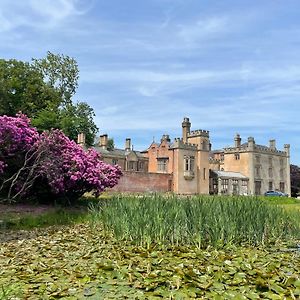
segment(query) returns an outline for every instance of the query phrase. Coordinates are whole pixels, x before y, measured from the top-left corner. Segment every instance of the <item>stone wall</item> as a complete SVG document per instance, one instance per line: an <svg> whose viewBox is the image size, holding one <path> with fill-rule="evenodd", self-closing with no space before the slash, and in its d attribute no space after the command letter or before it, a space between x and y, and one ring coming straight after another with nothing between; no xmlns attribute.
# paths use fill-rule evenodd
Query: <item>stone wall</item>
<svg viewBox="0 0 300 300"><path fill-rule="evenodd" d="M150 173L135 172L131 172L125 171L118 184L118 185L111 189L112 191L121 192L167 192L172 190L172 175L168 174Z"/></svg>

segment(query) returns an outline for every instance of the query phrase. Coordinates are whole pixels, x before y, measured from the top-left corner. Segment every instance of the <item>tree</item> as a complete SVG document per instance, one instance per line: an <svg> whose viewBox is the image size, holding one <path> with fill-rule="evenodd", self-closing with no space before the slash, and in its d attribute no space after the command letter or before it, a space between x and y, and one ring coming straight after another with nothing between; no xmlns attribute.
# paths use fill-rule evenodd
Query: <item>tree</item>
<svg viewBox="0 0 300 300"><path fill-rule="evenodd" d="M65 134L70 138L76 141L79 133L85 133L86 137L86 144L89 146L94 144L95 136L98 131L98 129L93 120L93 118L95 115L94 111L87 103L83 102L77 102L79 103L66 105L61 111L61 123L60 127Z"/></svg>
<svg viewBox="0 0 300 300"><path fill-rule="evenodd" d="M21 111L31 117L35 117L40 110L50 108L58 107L61 103L61 99L57 90L52 88L52 87L44 82L42 74L31 65L25 62L14 60L6 60L0 59L0 115L4 115L13 116L20 111Z"/></svg>
<svg viewBox="0 0 300 300"><path fill-rule="evenodd" d="M93 120L95 114L93 109L85 102L78 102L74 104L72 100L78 86L79 71L77 63L74 59L64 55L48 52L46 58L38 59L33 59L31 64L25 62L14 60L0 60L0 115L4 115L13 116L20 111L32 119L32 124L41 132L45 130L60 129L71 139L76 140L78 133L83 132L86 134L86 142L88 146L93 145L96 134L98 129Z"/></svg>
<svg viewBox="0 0 300 300"><path fill-rule="evenodd" d="M107 142L107 149L110 151L114 149L115 148L114 139L113 138L109 138Z"/></svg>
<svg viewBox="0 0 300 300"><path fill-rule="evenodd" d="M46 57L41 59L33 59L33 64L36 69L40 71L43 75L44 80L59 91L60 95L64 101L64 104L71 104L71 98L75 93L78 86L79 72L78 65L76 60L66 55L58 54L54 54L48 51Z"/></svg>
<svg viewBox="0 0 300 300"><path fill-rule="evenodd" d="M15 201L21 199L27 199L34 196L38 201L42 197L48 199L64 200L72 203L86 192L93 191L95 195L99 195L104 189L115 186L122 174L119 166L112 166L101 161L99 153L91 149L84 151L83 148L72 141L59 130L52 130L39 134L36 129L30 126L30 120L24 115L19 115L16 117L0 116L0 197L8 201Z"/></svg>

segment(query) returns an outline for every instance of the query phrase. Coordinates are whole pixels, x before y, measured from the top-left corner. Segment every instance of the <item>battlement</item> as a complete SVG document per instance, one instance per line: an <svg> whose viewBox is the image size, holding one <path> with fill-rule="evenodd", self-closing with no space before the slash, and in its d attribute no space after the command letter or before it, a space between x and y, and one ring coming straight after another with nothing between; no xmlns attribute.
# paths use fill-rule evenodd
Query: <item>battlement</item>
<svg viewBox="0 0 300 300"><path fill-rule="evenodd" d="M176 138L175 137L174 142L171 147L172 148L177 148L189 150L197 150L197 146L196 144L186 143L184 142L182 138Z"/></svg>
<svg viewBox="0 0 300 300"><path fill-rule="evenodd" d="M286 152L284 151L279 150L270 148L269 147L255 144L253 150L256 151L264 153L269 153L282 155L286 155ZM226 147L225 149L224 147L224 152L227 153L240 153L247 152L249 151L248 147L236 148L238 147Z"/></svg>
<svg viewBox="0 0 300 300"><path fill-rule="evenodd" d="M190 132L186 135L189 137L196 137L200 136L205 137L209 137L209 131L207 130L195 130Z"/></svg>

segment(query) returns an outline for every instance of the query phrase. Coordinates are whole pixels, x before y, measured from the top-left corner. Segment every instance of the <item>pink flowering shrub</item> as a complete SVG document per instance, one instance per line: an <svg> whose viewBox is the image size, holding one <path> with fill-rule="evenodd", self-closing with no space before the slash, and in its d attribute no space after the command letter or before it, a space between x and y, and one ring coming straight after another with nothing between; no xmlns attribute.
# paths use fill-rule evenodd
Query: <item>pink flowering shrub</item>
<svg viewBox="0 0 300 300"><path fill-rule="evenodd" d="M36 129L30 126L30 120L27 116L22 114L18 114L17 117L0 116L0 174L4 172L4 171L7 166L7 162L11 160L12 158L16 159L17 156L22 156L26 152L30 150L39 137L39 135Z"/></svg>
<svg viewBox="0 0 300 300"><path fill-rule="evenodd" d="M48 197L53 195L55 199L62 198L70 202L75 200L86 192L92 192L96 195L98 195L107 188L112 187L116 185L122 173L118 166L112 166L101 161L99 153L92 149L86 151L81 147L64 135L62 131L58 130L54 130L40 134L36 130L30 126L30 121L25 115L17 115L17 117L0 116L0 197L8 199L17 199L35 196L38 198L42 195Z"/></svg>

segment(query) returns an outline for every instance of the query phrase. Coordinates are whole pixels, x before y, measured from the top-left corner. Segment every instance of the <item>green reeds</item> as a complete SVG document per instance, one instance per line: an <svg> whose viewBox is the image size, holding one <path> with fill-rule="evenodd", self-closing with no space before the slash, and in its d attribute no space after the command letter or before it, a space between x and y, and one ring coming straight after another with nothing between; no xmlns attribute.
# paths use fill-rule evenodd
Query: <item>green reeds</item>
<svg viewBox="0 0 300 300"><path fill-rule="evenodd" d="M296 237L300 231L299 220L300 214L296 216L290 214L278 206L271 205L255 197L200 196L190 197L168 196L158 195L130 196L116 196L100 206L91 206L91 214L94 225L99 221L104 225L105 230L112 232L118 239L130 241L146 246L155 243L166 245L195 245L200 248L210 245L217 246L223 246L227 244L240 244L245 243L253 245L258 245Z"/></svg>

